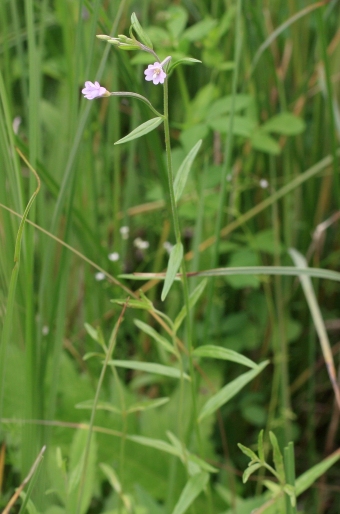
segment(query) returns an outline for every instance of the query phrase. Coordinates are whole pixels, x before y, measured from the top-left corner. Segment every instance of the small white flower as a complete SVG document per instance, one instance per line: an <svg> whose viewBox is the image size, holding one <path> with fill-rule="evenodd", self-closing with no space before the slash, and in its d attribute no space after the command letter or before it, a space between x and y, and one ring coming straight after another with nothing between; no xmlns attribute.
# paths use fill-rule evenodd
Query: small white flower
<svg viewBox="0 0 340 514"><path fill-rule="evenodd" d="M114 262L118 261L120 256L119 257L119 253L115 252L113 252L108 255L108 259L113 262Z"/></svg>
<svg viewBox="0 0 340 514"><path fill-rule="evenodd" d="M146 249L150 246L148 241L144 241L139 237L135 239L133 243L135 247L141 250L145 250Z"/></svg>
<svg viewBox="0 0 340 514"><path fill-rule="evenodd" d="M44 335L48 335L49 333L49 327L46 325L45 324L42 328L42 334Z"/></svg>
<svg viewBox="0 0 340 514"><path fill-rule="evenodd" d="M268 188L269 184L267 180L265 179L261 179L259 182L260 187L264 189Z"/></svg>
<svg viewBox="0 0 340 514"><path fill-rule="evenodd" d="M91 81L86 81L85 84L85 88L82 89L82 93L86 99L90 100L94 99L98 97L106 96L110 96L110 95L104 87L100 86L99 82L95 81L95 83L89 82Z"/></svg>
<svg viewBox="0 0 340 514"><path fill-rule="evenodd" d="M167 241L163 243L163 247L167 252L169 255L171 251L173 247L173 246L169 241Z"/></svg>
<svg viewBox="0 0 340 514"><path fill-rule="evenodd" d="M14 133L17 135L19 130L19 127L22 121L22 118L20 116L16 116L13 120L12 125Z"/></svg>
<svg viewBox="0 0 340 514"><path fill-rule="evenodd" d="M129 236L129 232L130 230L128 226L122 226L121 228L120 226L120 230L119 228L122 238L126 240Z"/></svg>
<svg viewBox="0 0 340 514"><path fill-rule="evenodd" d="M105 279L105 274L102 272L98 272L95 274L95 278L97 281L101 281Z"/></svg>

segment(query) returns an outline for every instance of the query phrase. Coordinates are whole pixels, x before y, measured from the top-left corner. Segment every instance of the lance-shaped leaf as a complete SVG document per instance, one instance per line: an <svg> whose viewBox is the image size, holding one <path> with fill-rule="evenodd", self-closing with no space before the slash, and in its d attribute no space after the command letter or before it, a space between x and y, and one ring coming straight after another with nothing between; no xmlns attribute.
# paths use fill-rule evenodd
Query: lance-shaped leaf
<svg viewBox="0 0 340 514"><path fill-rule="evenodd" d="M191 477L185 486L177 503L174 509L172 514L184 514L199 494L200 494L207 484L209 479L209 474L205 472L201 472Z"/></svg>
<svg viewBox="0 0 340 514"><path fill-rule="evenodd" d="M178 358L178 353L174 347L166 338L162 336L151 327L145 323L135 318L134 323L140 330L141 330L147 334L151 337L157 342L167 351L177 356Z"/></svg>
<svg viewBox="0 0 340 514"><path fill-rule="evenodd" d="M170 289L172 284L175 280L176 274L181 264L183 256L183 247L181 243L177 243L172 249L170 255L166 274L162 292L161 296L161 300L164 301Z"/></svg>
<svg viewBox="0 0 340 514"><path fill-rule="evenodd" d="M146 362L135 361L125 360L110 360L108 364L118 367L137 370L155 374L157 374L173 378L181 378L181 371L175 367L162 365L161 364ZM190 380L190 377L186 373L182 373L184 378Z"/></svg>
<svg viewBox="0 0 340 514"><path fill-rule="evenodd" d="M164 118L158 117L151 119L135 128L131 133L114 143L115 145L125 143L140 137L150 132L156 128L162 123L163 119Z"/></svg>
<svg viewBox="0 0 340 514"><path fill-rule="evenodd" d="M217 359L226 360L238 363L244 365L253 369L255 369L259 366L257 364L248 358L239 353L229 349L224 348L219 346L211 345L205 345L196 348L193 353L194 356L198 356Z"/></svg>
<svg viewBox="0 0 340 514"><path fill-rule="evenodd" d="M132 13L131 17L131 21L132 27L141 42L146 46L151 49L153 49L153 45L151 40L150 38L145 32L139 22L135 13Z"/></svg>
<svg viewBox="0 0 340 514"><path fill-rule="evenodd" d="M199 150L203 140L199 140L194 147L193 147L185 158L178 171L175 178L174 183L174 187L175 201L177 202L182 194L193 162Z"/></svg>
<svg viewBox="0 0 340 514"><path fill-rule="evenodd" d="M181 64L187 65L191 65L196 63L200 63L203 62L197 59L188 57L184 57L174 62L170 67L168 71L168 75L170 75L174 69L176 67Z"/></svg>
<svg viewBox="0 0 340 514"><path fill-rule="evenodd" d="M225 386L213 396L209 399L203 407L200 413L198 421L200 421L206 417L212 414L224 404L226 403L234 396L249 382L254 378L268 365L269 361L267 360L262 363L255 369L247 372L243 374Z"/></svg>

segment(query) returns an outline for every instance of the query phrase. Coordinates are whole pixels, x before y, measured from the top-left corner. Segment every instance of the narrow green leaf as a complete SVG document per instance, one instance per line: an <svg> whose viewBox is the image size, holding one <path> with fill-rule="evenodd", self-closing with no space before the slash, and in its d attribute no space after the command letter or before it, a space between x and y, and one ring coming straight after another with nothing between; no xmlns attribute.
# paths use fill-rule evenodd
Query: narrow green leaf
<svg viewBox="0 0 340 514"><path fill-rule="evenodd" d="M172 354L176 355L178 358L178 353L174 347L166 338L162 336L151 327L145 323L135 318L134 323L138 328L151 337L157 342L167 351Z"/></svg>
<svg viewBox="0 0 340 514"><path fill-rule="evenodd" d="M189 308L192 309L197 302L203 292L205 287L206 287L207 281L203 280L194 290L190 295L189 300ZM179 313L176 318L174 322L174 329L176 333L177 331L181 325L187 314L187 310L185 305Z"/></svg>
<svg viewBox="0 0 340 514"><path fill-rule="evenodd" d="M122 306L126 304L127 302L127 308L131 308L147 310L152 310L153 308L152 302L149 301L145 299L129 299L128 304L126 299L127 298L123 299L111 299L110 301L115 304Z"/></svg>
<svg viewBox="0 0 340 514"><path fill-rule="evenodd" d="M262 466L260 463L255 463L257 464L253 464L250 466L244 471L242 479L243 483L246 483L251 475L256 471Z"/></svg>
<svg viewBox="0 0 340 514"><path fill-rule="evenodd" d="M127 408L126 413L130 414L131 413L148 410L153 409L165 404L166 403L170 400L168 397L162 397L164 398L159 398L150 400L146 400L138 402L132 405Z"/></svg>
<svg viewBox="0 0 340 514"><path fill-rule="evenodd" d="M262 462L265 460L264 451L264 446L263 441L264 433L263 429L259 432L258 441L258 452L259 458Z"/></svg>
<svg viewBox="0 0 340 514"><path fill-rule="evenodd" d="M296 495L298 496L308 489L316 480L320 477L334 464L340 459L340 450L338 450L322 461L314 466L304 473L297 478L295 483L296 491Z"/></svg>
<svg viewBox="0 0 340 514"><path fill-rule="evenodd" d="M277 483L270 480L264 480L263 483L263 485L269 489L275 496L280 494L282 490L281 486Z"/></svg>
<svg viewBox="0 0 340 514"><path fill-rule="evenodd" d="M200 494L207 484L209 479L209 474L204 472L197 474L190 478L185 486L177 503L174 509L172 514L184 514L199 494Z"/></svg>
<svg viewBox="0 0 340 514"><path fill-rule="evenodd" d="M199 140L196 144L190 151L182 163L176 175L174 182L174 187L175 201L177 202L181 196L183 192L191 167L196 156L202 144L202 140Z"/></svg>
<svg viewBox="0 0 340 514"><path fill-rule="evenodd" d="M300 134L305 130L306 126L304 121L300 118L291 113L287 112L283 112L275 116L270 119L263 125L262 125L261 129L267 132L271 132L281 134L281 135L292 136Z"/></svg>
<svg viewBox="0 0 340 514"><path fill-rule="evenodd" d="M99 465L102 471L108 479L111 485L115 491L119 494L122 492L122 487L118 477L116 473L113 468L108 465L104 463L100 463Z"/></svg>
<svg viewBox="0 0 340 514"><path fill-rule="evenodd" d="M110 403L108 402L102 402L98 401L96 405L96 410L104 410L116 413L117 414L121 414L121 410ZM80 409L87 409L92 410L95 404L93 399L89 400L87 400L79 403L75 405L75 408Z"/></svg>
<svg viewBox="0 0 340 514"><path fill-rule="evenodd" d="M139 39L143 44L149 48L153 49L153 45L151 40L147 34L145 32L139 22L135 13L132 13L131 17L131 21L132 27Z"/></svg>
<svg viewBox="0 0 340 514"><path fill-rule="evenodd" d="M262 363L255 369L247 372L243 374L224 387L217 393L206 402L201 411L199 417L199 421L212 414L224 404L226 403L234 396L249 382L254 378L268 365L269 361L267 360Z"/></svg>
<svg viewBox="0 0 340 514"><path fill-rule="evenodd" d="M125 143L140 137L150 132L156 128L162 123L163 119L164 118L158 117L151 119L135 128L131 133L114 143L115 145Z"/></svg>
<svg viewBox="0 0 340 514"><path fill-rule="evenodd" d="M286 479L285 478L285 473L283 459L279 446L277 439L274 433L270 431L269 434L270 439L273 449L273 459L275 466L275 468L279 476L282 483L285 483Z"/></svg>
<svg viewBox="0 0 340 514"><path fill-rule="evenodd" d="M86 331L94 341L98 342L98 338L97 329L96 329L89 324L87 323L85 323L84 326L86 330Z"/></svg>
<svg viewBox="0 0 340 514"><path fill-rule="evenodd" d="M84 326L87 332L91 338L95 341L106 351L106 347L103 335L99 327L97 328L92 327L90 324L86 323L85 322Z"/></svg>
<svg viewBox="0 0 340 514"><path fill-rule="evenodd" d="M126 437L127 439L136 443L162 451L181 458L181 453L172 445L162 440L136 435L127 435Z"/></svg>
<svg viewBox="0 0 340 514"><path fill-rule="evenodd" d="M181 374L180 370L174 367L153 363L136 361L124 360L110 360L108 364L124 368L137 370L146 372L165 376L173 378L180 378ZM183 377L188 380L191 378L185 373L183 373Z"/></svg>
<svg viewBox="0 0 340 514"><path fill-rule="evenodd" d="M178 270L181 264L183 256L183 247L181 243L177 243L172 249L170 255L168 264L168 268L166 274L162 292L161 296L161 300L164 301L175 279Z"/></svg>
<svg viewBox="0 0 340 514"><path fill-rule="evenodd" d="M193 352L193 356L197 356L211 358L226 360L238 363L244 365L253 369L255 369L259 366L256 363L241 354L231 350L219 346L211 345L205 345L196 348Z"/></svg>
<svg viewBox="0 0 340 514"><path fill-rule="evenodd" d="M250 461L258 461L258 457L255 452L252 451L252 450L245 446L240 443L237 444L241 451L247 456L252 460Z"/></svg>
<svg viewBox="0 0 340 514"><path fill-rule="evenodd" d="M217 268L215 269L196 272L192 276L203 276L207 277L216 276L245 275L279 275L296 276L303 275L332 280L339 282L340 280L340 273L335 271L317 268L282 266L245 266L243 267ZM154 278L161 279L165 277L160 274L154 273L148 273L142 274L138 274L132 275L131 278L138 279L150 279Z"/></svg>
<svg viewBox="0 0 340 514"><path fill-rule="evenodd" d="M183 58L179 59L172 64L169 68L168 75L170 75L175 68L180 64L189 65L197 63L201 63L203 61L200 61L200 60L188 57Z"/></svg>
<svg viewBox="0 0 340 514"><path fill-rule="evenodd" d="M167 431L167 435L173 445L178 451L181 455L181 459L184 464L187 460L195 465L196 469L214 473L218 472L218 469L212 466L206 462L195 455L190 453L188 449L184 447L182 442L170 431Z"/></svg>

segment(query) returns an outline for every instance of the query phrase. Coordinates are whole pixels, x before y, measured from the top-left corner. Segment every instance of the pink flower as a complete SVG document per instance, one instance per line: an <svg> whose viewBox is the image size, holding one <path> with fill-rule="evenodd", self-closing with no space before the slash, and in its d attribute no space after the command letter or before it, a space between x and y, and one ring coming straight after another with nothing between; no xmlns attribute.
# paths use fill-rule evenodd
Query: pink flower
<svg viewBox="0 0 340 514"><path fill-rule="evenodd" d="M152 81L156 85L160 83L163 84L166 77L167 76L163 69L163 66L167 64L171 59L171 56L168 56L168 57L161 62L162 63L156 62L152 65L152 64L148 65L148 69L144 71L146 81Z"/></svg>
<svg viewBox="0 0 340 514"><path fill-rule="evenodd" d="M95 83L89 82L91 81L86 81L85 84L85 88L82 89L82 92L85 98L91 100L97 98L97 97L108 96L109 94L105 88L100 86L99 82L96 81ZM107 95L105 94L108 93Z"/></svg>

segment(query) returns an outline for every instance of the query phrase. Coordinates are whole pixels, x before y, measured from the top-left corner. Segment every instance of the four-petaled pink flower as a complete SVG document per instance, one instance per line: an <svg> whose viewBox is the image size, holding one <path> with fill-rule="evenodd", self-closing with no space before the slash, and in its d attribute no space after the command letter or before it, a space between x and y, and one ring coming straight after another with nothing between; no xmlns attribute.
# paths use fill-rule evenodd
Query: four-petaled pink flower
<svg viewBox="0 0 340 514"><path fill-rule="evenodd" d="M85 84L85 88L82 89L82 92L85 98L91 100L97 98L97 97L108 96L109 94L106 89L106 88L100 86L99 82L96 81L95 83L89 82L91 81L86 81ZM105 94L108 93L108 95Z"/></svg>
<svg viewBox="0 0 340 514"><path fill-rule="evenodd" d="M144 72L146 81L152 81L156 85L160 83L163 84L166 77L167 76L163 69L163 66L167 64L171 59L171 56L169 56L161 62L162 63L156 62L152 65L153 64L148 65L148 70L147 68Z"/></svg>

